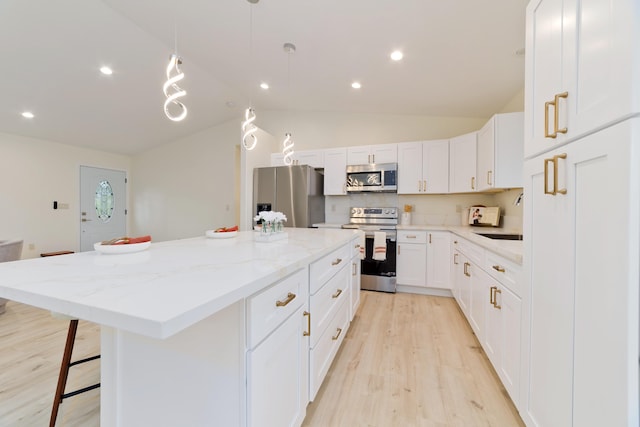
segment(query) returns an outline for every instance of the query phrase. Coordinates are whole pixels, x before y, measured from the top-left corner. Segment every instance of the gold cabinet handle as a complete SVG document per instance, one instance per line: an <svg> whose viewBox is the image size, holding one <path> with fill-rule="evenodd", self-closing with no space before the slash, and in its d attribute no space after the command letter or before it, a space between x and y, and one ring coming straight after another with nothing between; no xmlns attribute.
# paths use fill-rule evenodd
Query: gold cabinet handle
<svg viewBox="0 0 640 427"><path fill-rule="evenodd" d="M501 290L496 288L494 296L494 302L493 304L496 309L501 309L501 305L498 305L497 300L497 294L501 294Z"/></svg>
<svg viewBox="0 0 640 427"><path fill-rule="evenodd" d="M423 191L426 192L427 190L427 184L426 180L423 180Z"/></svg>
<svg viewBox="0 0 640 427"><path fill-rule="evenodd" d="M493 265L492 268L497 271L500 272L504 273L505 271L505 270L502 266L498 265Z"/></svg>
<svg viewBox="0 0 640 427"><path fill-rule="evenodd" d="M281 300L276 301L276 306L279 307L283 307L287 305L294 299L295 299L296 295L290 292L287 294L287 298L283 301L279 301Z"/></svg>
<svg viewBox="0 0 640 427"><path fill-rule="evenodd" d="M453 261L455 265L456 265L460 264L457 262L457 258L459 254L457 252L456 254L455 252Z"/></svg>
<svg viewBox="0 0 640 427"><path fill-rule="evenodd" d="M339 297L343 291L341 290L343 289L337 289L335 294L332 295L332 299L333 297L334 299Z"/></svg>
<svg viewBox="0 0 640 427"><path fill-rule="evenodd" d="M429 236L428 241L430 245L432 242L432 235L433 234L429 233Z"/></svg>
<svg viewBox="0 0 640 427"><path fill-rule="evenodd" d="M422 182L420 179L418 182L419 185L417 186L419 187L418 190L420 192L424 191L422 189Z"/></svg>
<svg viewBox="0 0 640 427"><path fill-rule="evenodd" d="M409 239L415 239L418 237L415 235L407 235L406 238Z"/></svg>
<svg viewBox="0 0 640 427"><path fill-rule="evenodd" d="M398 251L398 255L400 255L401 251L400 250L400 245L397 246Z"/></svg>
<svg viewBox="0 0 640 427"><path fill-rule="evenodd" d="M334 266L335 266L341 263L342 261L342 259L340 258L338 258L332 262L331 265Z"/></svg>
<svg viewBox="0 0 640 427"><path fill-rule="evenodd" d="M354 261L354 263L352 263L352 276L356 276L357 272L357 265Z"/></svg>
<svg viewBox="0 0 640 427"><path fill-rule="evenodd" d="M566 134L567 132L567 128L565 127L561 129L558 129L559 115L559 99L562 98L566 99L568 96L568 92L562 92L564 93L557 94L555 95L554 100L554 135L557 135L557 133L561 133Z"/></svg>
<svg viewBox="0 0 640 427"><path fill-rule="evenodd" d="M492 182L492 171L487 171L487 184L489 185L493 185Z"/></svg>
<svg viewBox="0 0 640 427"><path fill-rule="evenodd" d="M331 340L335 340L334 341L338 339L341 334L342 330L341 328L337 328L337 334L331 338L333 339Z"/></svg>
<svg viewBox="0 0 640 427"><path fill-rule="evenodd" d="M497 289L497 287L495 286L491 286L490 289L490 304L492 304L495 308L495 292Z"/></svg>
<svg viewBox="0 0 640 427"><path fill-rule="evenodd" d="M475 177L471 177L471 189L474 190L475 190Z"/></svg>
<svg viewBox="0 0 640 427"><path fill-rule="evenodd" d="M544 134L545 138L556 138L557 134L557 133L554 132L553 134L549 133L549 108L552 104L554 106L554 110L557 111L555 102L551 101L547 101L549 102L545 102L545 112L544 116L545 120L544 126L545 124L545 129ZM558 125L554 125L554 130L557 126Z"/></svg>
<svg viewBox="0 0 640 427"><path fill-rule="evenodd" d="M551 159L544 159L544 194L551 195L555 195L555 191L553 190L549 191L548 172L549 172L548 167L549 163L554 163L554 158L549 158Z"/></svg>
<svg viewBox="0 0 640 427"><path fill-rule="evenodd" d="M471 265L467 262L465 262L463 271L465 276L470 277L471 277L471 275L468 270L468 267Z"/></svg>
<svg viewBox="0 0 640 427"><path fill-rule="evenodd" d="M310 336L311 328L311 317L309 312L305 311L303 312L303 316L307 317L307 331L303 331L303 336Z"/></svg>
<svg viewBox="0 0 640 427"><path fill-rule="evenodd" d="M562 154L556 155L553 157L554 169L554 195L557 194L567 194L567 190L566 188L560 189L558 189L558 160L561 159L566 159L567 155L568 154L564 153Z"/></svg>

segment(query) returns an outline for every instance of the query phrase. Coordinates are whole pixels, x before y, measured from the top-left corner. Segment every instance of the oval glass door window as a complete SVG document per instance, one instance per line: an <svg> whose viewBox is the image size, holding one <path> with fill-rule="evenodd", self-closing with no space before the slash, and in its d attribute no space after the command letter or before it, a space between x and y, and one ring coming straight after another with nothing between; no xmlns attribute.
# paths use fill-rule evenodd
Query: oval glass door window
<svg viewBox="0 0 640 427"><path fill-rule="evenodd" d="M97 217L103 222L109 222L113 213L115 200L112 187L108 181L104 180L98 183L95 195L95 208Z"/></svg>

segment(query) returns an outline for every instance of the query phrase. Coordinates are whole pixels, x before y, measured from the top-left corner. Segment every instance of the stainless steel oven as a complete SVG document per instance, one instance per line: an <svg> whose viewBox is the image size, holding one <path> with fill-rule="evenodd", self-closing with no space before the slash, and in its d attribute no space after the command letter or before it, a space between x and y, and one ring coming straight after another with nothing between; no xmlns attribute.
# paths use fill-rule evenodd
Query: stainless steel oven
<svg viewBox="0 0 640 427"><path fill-rule="evenodd" d="M361 289L396 293L396 243L398 216L397 208L392 208L351 208L350 223L342 226L346 228L359 229L365 232L365 257L361 261ZM386 249L384 259L374 259L374 240L375 232L385 232L384 240Z"/></svg>

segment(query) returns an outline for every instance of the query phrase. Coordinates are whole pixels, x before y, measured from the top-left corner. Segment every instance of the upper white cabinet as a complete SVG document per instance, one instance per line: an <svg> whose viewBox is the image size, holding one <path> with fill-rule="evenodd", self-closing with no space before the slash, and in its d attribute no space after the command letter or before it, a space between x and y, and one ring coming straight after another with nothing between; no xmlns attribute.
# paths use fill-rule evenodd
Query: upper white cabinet
<svg viewBox="0 0 640 427"><path fill-rule="evenodd" d="M434 141L401 143L397 145L398 167L398 194L422 194L445 193L449 192L449 140L435 140Z"/></svg>
<svg viewBox="0 0 640 427"><path fill-rule="evenodd" d="M346 195L346 177L347 155L347 148L338 148L336 149L328 149L324 151L324 195Z"/></svg>
<svg viewBox="0 0 640 427"><path fill-rule="evenodd" d="M477 146L477 190L481 191L502 188L523 187L522 169L523 160L524 113L519 112L494 115L478 133Z"/></svg>
<svg viewBox="0 0 640 427"><path fill-rule="evenodd" d="M294 151L292 159L294 165L308 165L317 168L324 168L324 150L307 150L303 151ZM271 153L271 166L284 166L284 154L280 153Z"/></svg>
<svg viewBox="0 0 640 427"><path fill-rule="evenodd" d="M478 132L474 132L456 137L449 140L450 155L449 160L449 192L454 193L469 192L473 192L477 190L476 179L476 171L477 161L476 157L477 147L477 136Z"/></svg>
<svg viewBox="0 0 640 427"><path fill-rule="evenodd" d="M638 1L630 0L613 1L609 0L532 0L527 7L525 91L526 114L524 154L527 158L580 137L640 111L640 96L638 90L630 90L630 85L640 74L640 65L637 41L640 37Z"/></svg>
<svg viewBox="0 0 640 427"><path fill-rule="evenodd" d="M377 145L357 146L348 148L347 161L349 165L355 165L379 163L395 163L398 161L397 148L397 144L379 144Z"/></svg>

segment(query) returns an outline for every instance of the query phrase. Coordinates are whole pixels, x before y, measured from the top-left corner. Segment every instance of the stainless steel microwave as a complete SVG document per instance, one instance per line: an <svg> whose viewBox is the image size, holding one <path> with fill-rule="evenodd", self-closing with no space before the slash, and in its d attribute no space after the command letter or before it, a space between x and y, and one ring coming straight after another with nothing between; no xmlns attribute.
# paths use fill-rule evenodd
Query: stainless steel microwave
<svg viewBox="0 0 640 427"><path fill-rule="evenodd" d="M386 163L382 164L348 165L346 171L346 183L347 192L355 193L356 192L397 192L397 163Z"/></svg>

